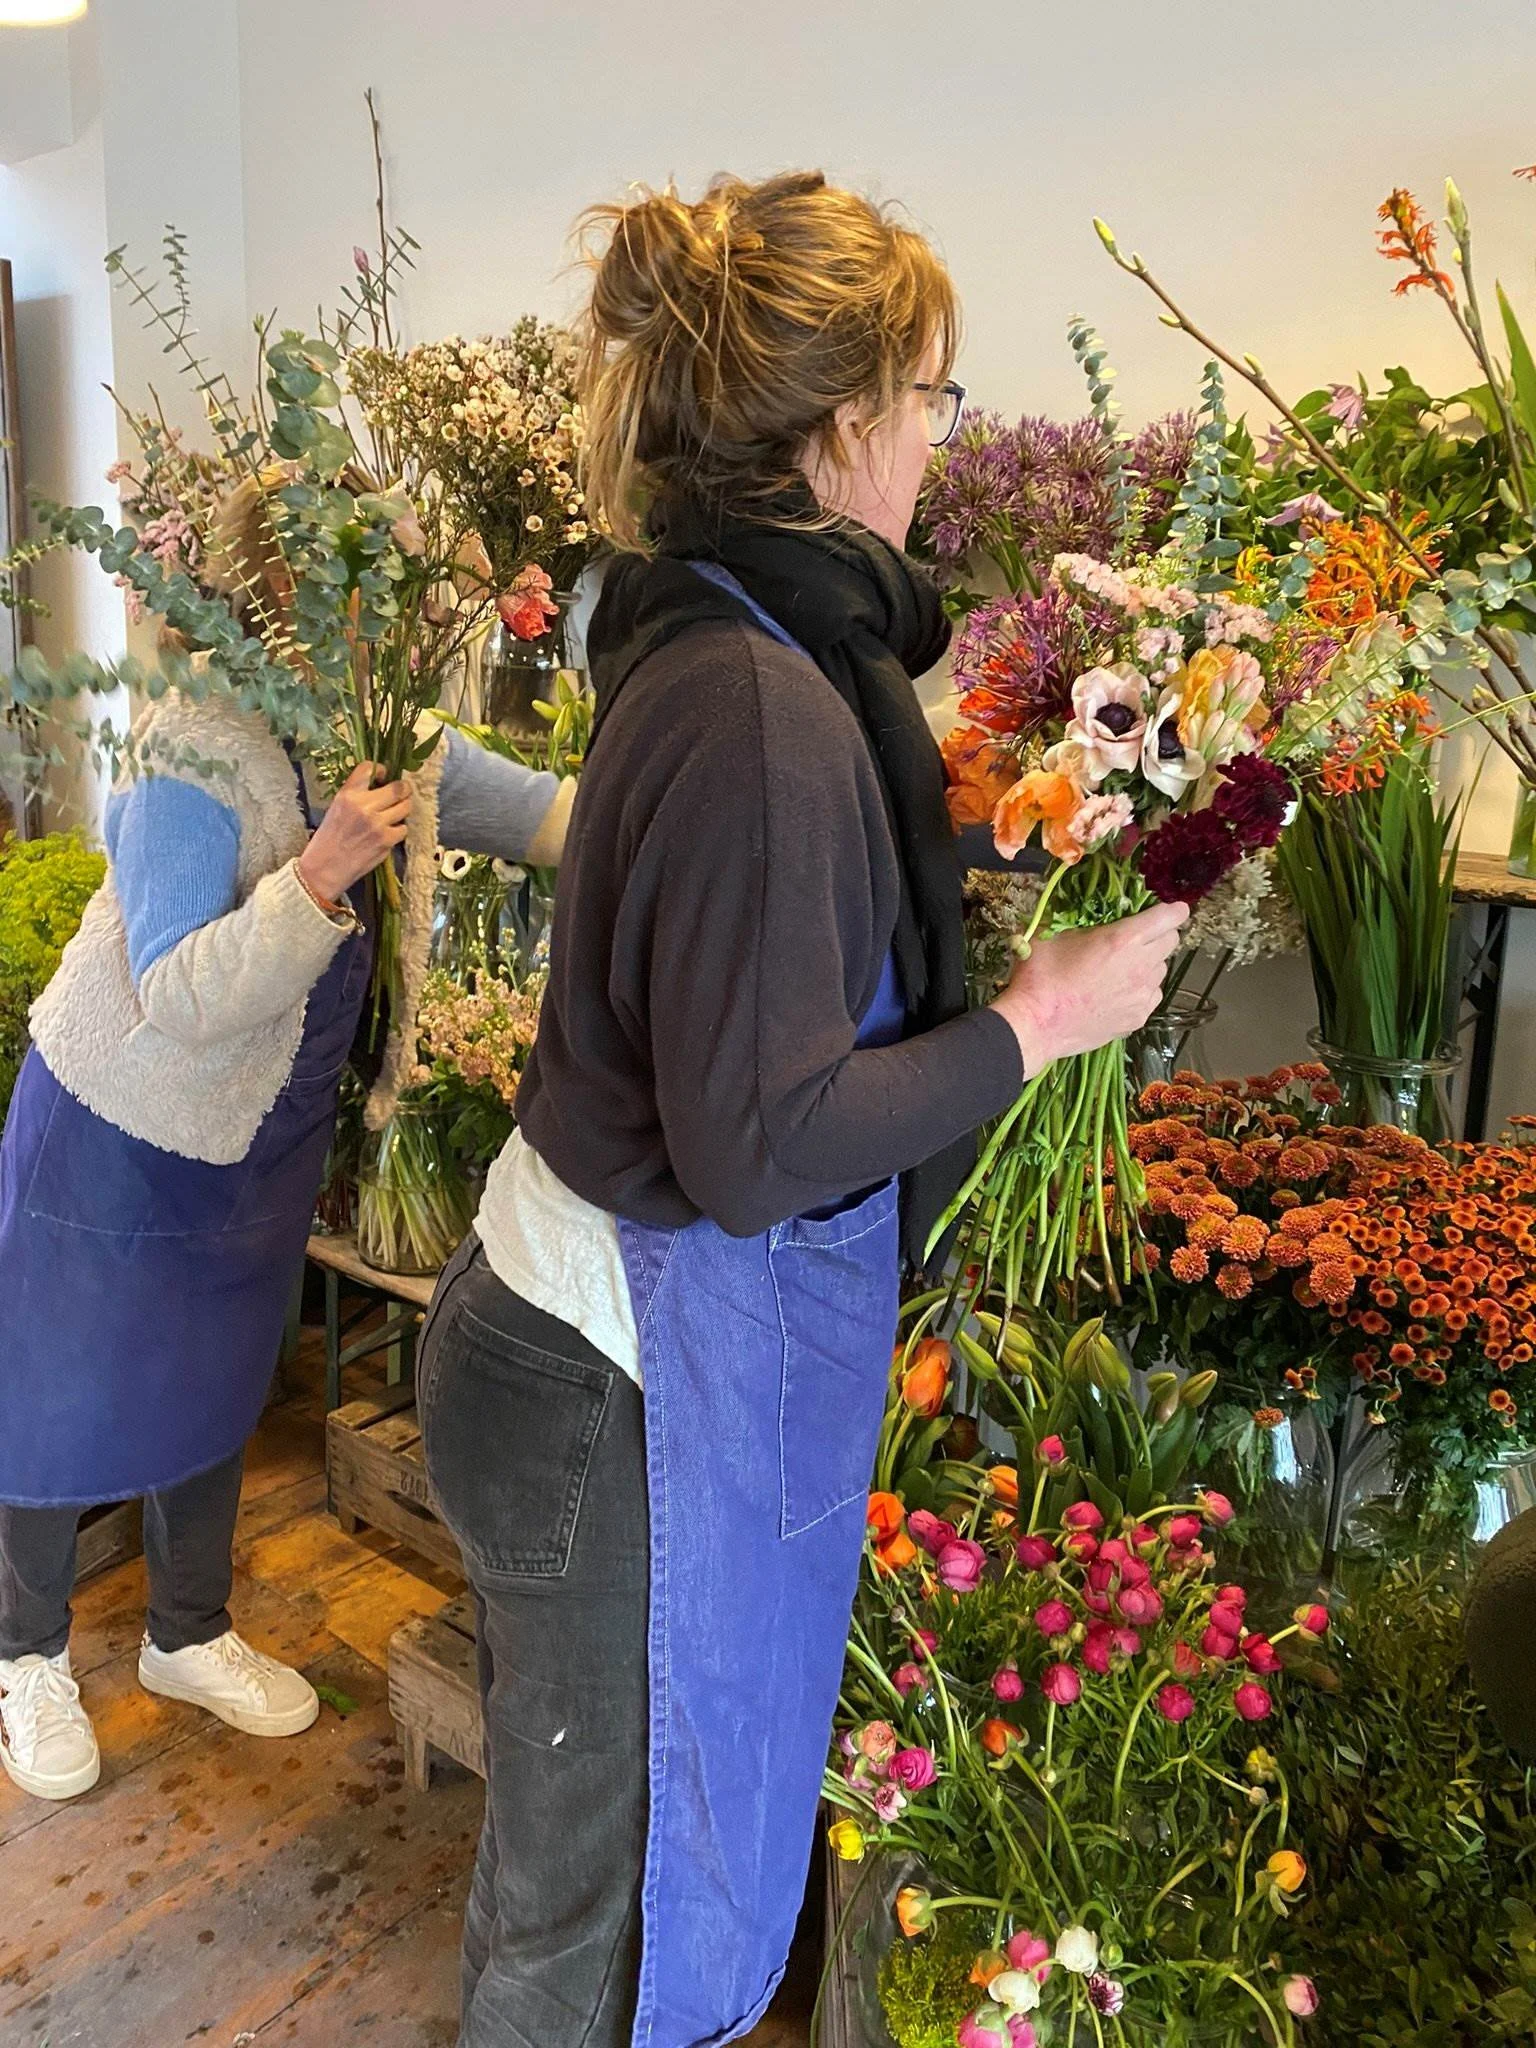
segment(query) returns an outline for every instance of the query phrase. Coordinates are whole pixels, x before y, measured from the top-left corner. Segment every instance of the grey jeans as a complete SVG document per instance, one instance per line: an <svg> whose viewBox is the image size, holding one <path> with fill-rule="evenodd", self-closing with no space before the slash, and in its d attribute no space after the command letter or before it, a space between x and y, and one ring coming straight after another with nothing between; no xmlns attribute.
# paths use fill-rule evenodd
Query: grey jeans
<svg viewBox="0 0 1536 2048"><path fill-rule="evenodd" d="M144 1545L149 1586L148 1630L154 1645L166 1653L213 1640L231 1627L228 1605L233 1569L231 1552L241 1485L243 1450L206 1472L144 1500ZM0 1658L12 1659L31 1653L53 1656L67 1645L71 1621L70 1596L75 1577L77 1533L81 1510L75 1507L35 1508L0 1505Z"/></svg>
<svg viewBox="0 0 1536 2048"><path fill-rule="evenodd" d="M637 1386L571 1327L523 1301L495 1278L473 1236L444 1270L417 1356L418 1401L428 1470L442 1512L461 1546L476 1602L480 1689L485 1723L486 1812L463 1934L461 2048L629 2048L637 1992L647 1814L648 1527L643 1400Z"/></svg>

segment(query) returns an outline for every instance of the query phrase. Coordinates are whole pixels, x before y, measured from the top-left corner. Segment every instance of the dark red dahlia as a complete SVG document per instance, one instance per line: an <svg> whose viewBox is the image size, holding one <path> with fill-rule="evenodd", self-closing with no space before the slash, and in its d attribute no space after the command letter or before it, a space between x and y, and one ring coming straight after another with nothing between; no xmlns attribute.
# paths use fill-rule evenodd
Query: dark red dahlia
<svg viewBox="0 0 1536 2048"><path fill-rule="evenodd" d="M1278 765L1258 754L1237 755L1220 771L1222 779L1210 808L1227 823L1245 853L1276 845L1296 792L1290 777Z"/></svg>
<svg viewBox="0 0 1536 2048"><path fill-rule="evenodd" d="M1231 829L1212 809L1199 812L1172 814L1141 843L1141 872L1147 886L1160 901L1193 903L1201 899L1239 859L1242 851Z"/></svg>

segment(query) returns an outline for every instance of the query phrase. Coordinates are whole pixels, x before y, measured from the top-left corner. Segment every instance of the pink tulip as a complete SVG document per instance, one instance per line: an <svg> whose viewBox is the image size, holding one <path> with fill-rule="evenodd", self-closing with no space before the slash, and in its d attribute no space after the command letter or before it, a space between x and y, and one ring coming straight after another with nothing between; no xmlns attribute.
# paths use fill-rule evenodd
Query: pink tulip
<svg viewBox="0 0 1536 2048"><path fill-rule="evenodd" d="M1201 1535L1203 1525L1197 1516L1185 1514L1170 1518L1166 1531L1169 1543L1176 1548L1183 1548L1197 1541Z"/></svg>
<svg viewBox="0 0 1536 2048"><path fill-rule="evenodd" d="M1176 1683L1169 1683L1160 1688L1154 1699L1155 1708L1162 1717L1172 1723L1180 1723L1187 1720L1194 1713L1196 1703L1193 1695L1186 1686Z"/></svg>
<svg viewBox="0 0 1536 2048"><path fill-rule="evenodd" d="M1305 2018L1313 2016L1319 2008L1320 1998L1313 1980L1304 1975L1292 1975L1286 1979L1282 1987L1282 1999L1288 2011L1294 2016Z"/></svg>
<svg viewBox="0 0 1536 2048"><path fill-rule="evenodd" d="M1024 1683L1015 1665L1009 1664L995 1673L991 1681L991 1690L999 1701L1011 1703L1021 1698L1024 1692Z"/></svg>
<svg viewBox="0 0 1536 2048"><path fill-rule="evenodd" d="M1034 1621L1041 1634L1049 1638L1065 1636L1074 1624L1071 1609L1061 1600L1052 1600L1044 1603L1034 1612Z"/></svg>
<svg viewBox="0 0 1536 2048"><path fill-rule="evenodd" d="M1251 1681L1238 1687L1234 1696L1234 1705L1240 1717L1249 1722L1258 1722L1268 1718L1272 1710L1272 1701L1269 1692L1259 1684Z"/></svg>
<svg viewBox="0 0 1536 2048"><path fill-rule="evenodd" d="M936 1781L936 1765L932 1754L925 1746L898 1750L890 1762L890 1778L908 1792L924 1790Z"/></svg>
<svg viewBox="0 0 1536 2048"><path fill-rule="evenodd" d="M1205 1518L1214 1526L1225 1527L1235 1519L1235 1510L1228 1496L1208 1488L1201 1493L1201 1505Z"/></svg>
<svg viewBox="0 0 1536 2048"><path fill-rule="evenodd" d="M1068 1462L1066 1448L1060 1435L1049 1435L1040 1441L1034 1452L1035 1461L1053 1472L1064 1468Z"/></svg>
<svg viewBox="0 0 1536 2048"><path fill-rule="evenodd" d="M1250 1633L1241 1640L1242 1654L1250 1669L1260 1675L1271 1675L1282 1669L1282 1661L1267 1636L1260 1633Z"/></svg>
<svg viewBox="0 0 1536 2048"><path fill-rule="evenodd" d="M1097 1532L1104 1527L1103 1513L1090 1501L1084 1500L1072 1504L1065 1511L1062 1518L1064 1526L1075 1531Z"/></svg>
<svg viewBox="0 0 1536 2048"><path fill-rule="evenodd" d="M1309 1639L1316 1640L1326 1635L1330 1624L1330 1618L1327 1608L1320 1604L1312 1604L1297 1608L1293 1617L1301 1633Z"/></svg>
<svg viewBox="0 0 1536 2048"><path fill-rule="evenodd" d="M1216 1661L1228 1661L1236 1655L1238 1650L1238 1638L1214 1626L1208 1626L1202 1634L1200 1645L1201 1654Z"/></svg>
<svg viewBox="0 0 1536 2048"><path fill-rule="evenodd" d="M1027 1570L1041 1570L1057 1560L1056 1546L1050 1539L1037 1535L1026 1535L1018 1538L1015 1547L1015 1555L1020 1565Z"/></svg>
<svg viewBox="0 0 1536 2048"><path fill-rule="evenodd" d="M1040 1681L1042 1694L1051 1703L1058 1706L1071 1706L1080 1698L1082 1687L1080 1675L1069 1663L1058 1662L1047 1668Z"/></svg>
<svg viewBox="0 0 1536 2048"><path fill-rule="evenodd" d="M944 1545L937 1557L937 1571L940 1582L948 1589L963 1593L973 1591L979 1582L987 1557L981 1545L967 1539L957 1539Z"/></svg>

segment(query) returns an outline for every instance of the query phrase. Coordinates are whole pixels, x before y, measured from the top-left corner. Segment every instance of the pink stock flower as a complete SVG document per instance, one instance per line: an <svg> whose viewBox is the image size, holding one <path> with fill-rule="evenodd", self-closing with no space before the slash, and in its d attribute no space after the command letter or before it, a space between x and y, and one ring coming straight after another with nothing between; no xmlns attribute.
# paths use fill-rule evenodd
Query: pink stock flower
<svg viewBox="0 0 1536 2048"><path fill-rule="evenodd" d="M937 1558L947 1545L957 1540L958 1532L952 1523L939 1518L927 1510L918 1509L907 1516L907 1530L912 1540L931 1556Z"/></svg>
<svg viewBox="0 0 1536 2048"><path fill-rule="evenodd" d="M1104 1516L1097 1506L1086 1500L1073 1503L1064 1512L1062 1519L1065 1528L1079 1532L1097 1532L1104 1527Z"/></svg>
<svg viewBox="0 0 1536 2048"><path fill-rule="evenodd" d="M1242 1654L1250 1669L1260 1675L1270 1675L1282 1669L1282 1660L1265 1634L1254 1632L1243 1637L1241 1643Z"/></svg>
<svg viewBox="0 0 1536 2048"><path fill-rule="evenodd" d="M1326 1635L1330 1624L1329 1612L1325 1606L1315 1603L1297 1608L1293 1617L1301 1634L1308 1640L1317 1640Z"/></svg>
<svg viewBox="0 0 1536 2048"><path fill-rule="evenodd" d="M1304 1975L1292 1975L1286 1979L1282 1987L1282 1998L1287 2010L1294 2016L1304 2018L1312 2017L1319 2010L1320 1998L1313 1980Z"/></svg>
<svg viewBox="0 0 1536 2048"><path fill-rule="evenodd" d="M1240 1717L1249 1722L1258 1722L1268 1718L1272 1710L1272 1700L1268 1690L1255 1682L1249 1681L1238 1687L1234 1696L1234 1705Z"/></svg>
<svg viewBox="0 0 1536 2048"><path fill-rule="evenodd" d="M1019 1930L1006 1943L1005 1951L1011 1968L1033 1974L1037 1982L1043 1985L1051 1974L1051 1945L1028 1930Z"/></svg>
<svg viewBox="0 0 1536 2048"><path fill-rule="evenodd" d="M890 1764L890 1778L908 1792L924 1790L934 1784L937 1774L933 1753L925 1747L918 1746L897 1751Z"/></svg>
<svg viewBox="0 0 1536 2048"><path fill-rule="evenodd" d="M1174 1548L1182 1548L1197 1541L1201 1535L1203 1526L1199 1517L1191 1514L1173 1516L1166 1525L1167 1540Z"/></svg>
<svg viewBox="0 0 1536 2048"><path fill-rule="evenodd" d="M1021 1698L1024 1692L1024 1684L1015 1664L1010 1663L998 1670L991 1679L991 1690L999 1701L1011 1703Z"/></svg>
<svg viewBox="0 0 1536 2048"><path fill-rule="evenodd" d="M1214 1526L1225 1527L1235 1519L1235 1510L1231 1501L1225 1494L1211 1489L1205 1489L1200 1497L1202 1511L1207 1521Z"/></svg>
<svg viewBox="0 0 1536 2048"><path fill-rule="evenodd" d="M1217 1661L1228 1661L1237 1655L1238 1647L1237 1637L1214 1626L1208 1626L1202 1634L1200 1646L1202 1655Z"/></svg>
<svg viewBox="0 0 1536 2048"><path fill-rule="evenodd" d="M1037 1535L1025 1535L1018 1539L1015 1546L1015 1554L1020 1565L1029 1570L1040 1570L1057 1560L1056 1545L1048 1538Z"/></svg>
<svg viewBox="0 0 1536 2048"><path fill-rule="evenodd" d="M1170 1682L1161 1687L1154 1698L1154 1705L1158 1713L1166 1720L1172 1723L1180 1723L1188 1719L1194 1713L1196 1703L1193 1695L1185 1685Z"/></svg>
<svg viewBox="0 0 1536 2048"><path fill-rule="evenodd" d="M916 1663L908 1662L900 1666L893 1674L893 1683L904 1699L913 1691L927 1687L928 1681L924 1672Z"/></svg>
<svg viewBox="0 0 1536 2048"><path fill-rule="evenodd" d="M973 1591L979 1582L987 1557L981 1545L968 1539L958 1538L944 1545L937 1557L937 1572L941 1583L950 1590L964 1593Z"/></svg>
<svg viewBox="0 0 1536 2048"><path fill-rule="evenodd" d="M1042 1694L1051 1703L1058 1706L1069 1706L1077 1702L1081 1695L1082 1683L1079 1674L1070 1664L1059 1662L1047 1667L1040 1681Z"/></svg>
<svg viewBox="0 0 1536 2048"><path fill-rule="evenodd" d="M1036 1462L1052 1470L1062 1469L1068 1462L1066 1450L1063 1440L1059 1435L1047 1435L1036 1445L1034 1456Z"/></svg>

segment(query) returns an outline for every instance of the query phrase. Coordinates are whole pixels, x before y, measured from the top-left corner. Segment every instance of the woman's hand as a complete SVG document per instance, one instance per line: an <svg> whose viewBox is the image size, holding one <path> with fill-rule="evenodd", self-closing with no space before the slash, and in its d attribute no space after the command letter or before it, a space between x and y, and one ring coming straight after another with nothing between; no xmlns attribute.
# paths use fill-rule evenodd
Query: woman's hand
<svg viewBox="0 0 1536 2048"><path fill-rule="evenodd" d="M338 793L298 862L301 877L312 893L326 903L339 904L353 884L372 871L405 838L411 798L408 787L403 780L374 786L374 777L382 772L376 764L364 763L355 768Z"/></svg>
<svg viewBox="0 0 1536 2048"><path fill-rule="evenodd" d="M1159 1003L1168 961L1179 946L1179 931L1190 915L1187 904L1159 904L1108 926L1070 931L1035 941L1029 957L1020 962L994 1004L1018 1037L1027 1077L1037 1073L1052 1060L1090 1051L1140 1029Z"/></svg>

